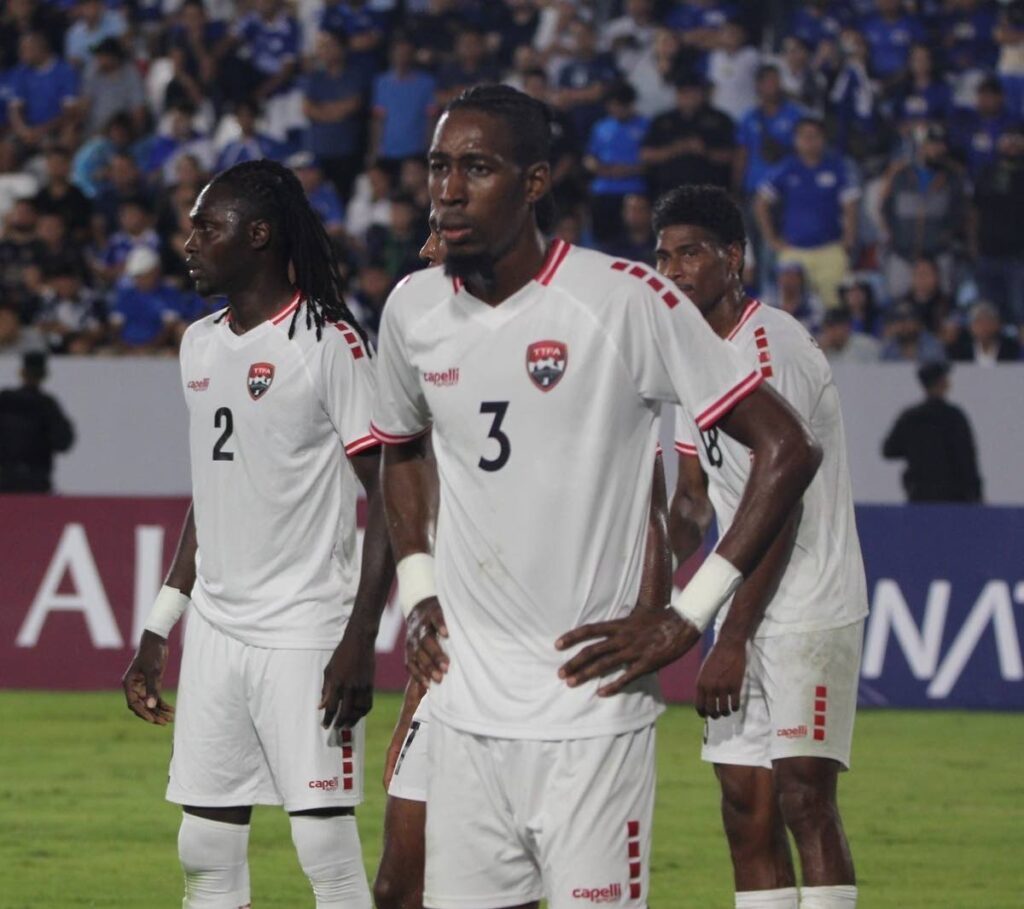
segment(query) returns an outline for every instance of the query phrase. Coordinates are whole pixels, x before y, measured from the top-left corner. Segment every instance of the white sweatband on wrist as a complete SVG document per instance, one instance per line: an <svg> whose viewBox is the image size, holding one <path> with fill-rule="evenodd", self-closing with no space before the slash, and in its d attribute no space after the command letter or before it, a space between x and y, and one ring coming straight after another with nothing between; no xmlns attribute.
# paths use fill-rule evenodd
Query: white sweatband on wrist
<svg viewBox="0 0 1024 909"><path fill-rule="evenodd" d="M692 578L670 605L681 617L703 631L743 580L742 574L727 560L715 551L708 555Z"/></svg>
<svg viewBox="0 0 1024 909"><path fill-rule="evenodd" d="M190 601L190 597L171 587L163 585L158 593L145 624L144 628L165 639L169 637L170 632L186 609Z"/></svg>
<svg viewBox="0 0 1024 909"><path fill-rule="evenodd" d="M433 555L423 552L418 552L406 556L397 563L396 570L398 585L398 600L404 616L408 617L417 604L428 598L436 596L436 592Z"/></svg>

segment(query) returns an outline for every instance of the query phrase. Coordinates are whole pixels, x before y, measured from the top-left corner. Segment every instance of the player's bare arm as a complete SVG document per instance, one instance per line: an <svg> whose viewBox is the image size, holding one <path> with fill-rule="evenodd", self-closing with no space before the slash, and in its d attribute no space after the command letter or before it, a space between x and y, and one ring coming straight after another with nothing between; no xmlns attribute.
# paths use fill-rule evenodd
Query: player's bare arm
<svg viewBox="0 0 1024 909"><path fill-rule="evenodd" d="M571 688L589 680L626 667L624 674L599 690L601 696L613 696L635 679L653 670L646 668L648 660L664 660L663 665L675 658L663 656L666 650L671 652L687 644L690 631L678 615L664 608L671 595L671 557L668 544L667 499L662 459L659 454L655 463L642 578L637 604L629 616L621 619L584 625L571 631L556 641L556 649L567 650L585 641L597 639L559 669L559 674Z"/></svg>
<svg viewBox="0 0 1024 909"><path fill-rule="evenodd" d="M352 612L343 636L325 670L320 706L324 711L323 726L345 728L353 726L372 709L375 660L375 641L394 575L394 564L388 539L380 483L380 469L381 459L378 447L351 456L350 462L365 491L367 502L367 520L364 537L359 585Z"/></svg>
<svg viewBox="0 0 1024 909"><path fill-rule="evenodd" d="M394 559L398 562L410 555L429 553L434 481L432 464L428 458L427 439L422 436L407 442L385 446L383 462L383 500ZM412 678L424 686L441 681L448 667L448 660L438 639L448 635L441 606L436 596L430 596L413 605L407 617L406 644L406 664Z"/></svg>
<svg viewBox="0 0 1024 909"><path fill-rule="evenodd" d="M697 458L687 455L680 455L678 462L677 483L668 517L668 529L671 548L680 565L700 549L714 516L714 510L708 492L708 479Z"/></svg>
<svg viewBox="0 0 1024 909"><path fill-rule="evenodd" d="M423 697L426 693L426 688L414 679L410 678L407 683L404 694L402 707L390 742L387 750L383 778L384 791L388 790L396 765L415 713Z"/></svg>
<svg viewBox="0 0 1024 909"><path fill-rule="evenodd" d="M160 687L168 655L167 639L146 628L142 634L138 648L121 681L128 708L143 720L158 725L166 725L173 720L174 708L162 699ZM197 545L193 508L190 504L183 526L176 552L164 585L188 597L195 583L195 561Z"/></svg>

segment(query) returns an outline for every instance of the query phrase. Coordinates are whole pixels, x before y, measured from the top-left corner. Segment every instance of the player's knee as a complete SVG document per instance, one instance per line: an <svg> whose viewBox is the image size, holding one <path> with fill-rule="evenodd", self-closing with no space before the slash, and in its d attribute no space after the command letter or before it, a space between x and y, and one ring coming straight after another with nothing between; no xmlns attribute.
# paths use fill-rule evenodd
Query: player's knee
<svg viewBox="0 0 1024 909"><path fill-rule="evenodd" d="M378 872L373 888L373 895L377 909L422 909L422 887L421 883L406 880L402 876L393 874L391 870L382 867Z"/></svg>
<svg viewBox="0 0 1024 909"><path fill-rule="evenodd" d="M721 768L719 773L722 795L721 807L724 826L732 849L761 849L771 842L776 809L770 775L767 779L767 785L753 773L756 768L731 768L728 772Z"/></svg>
<svg viewBox="0 0 1024 909"><path fill-rule="evenodd" d="M779 779L779 804L786 824L797 836L803 830L820 828L837 820L838 816L834 789L827 781L812 775L794 775Z"/></svg>
<svg viewBox="0 0 1024 909"><path fill-rule="evenodd" d="M219 822L185 813L182 818L178 839L179 859L185 876L185 890L184 909L240 909L250 904L250 889L247 853L249 826Z"/></svg>
<svg viewBox="0 0 1024 909"><path fill-rule="evenodd" d="M371 909L370 894L362 858L355 817L351 815L337 816L311 816L293 815L290 820L293 840L301 867L309 880L315 896L317 909Z"/></svg>

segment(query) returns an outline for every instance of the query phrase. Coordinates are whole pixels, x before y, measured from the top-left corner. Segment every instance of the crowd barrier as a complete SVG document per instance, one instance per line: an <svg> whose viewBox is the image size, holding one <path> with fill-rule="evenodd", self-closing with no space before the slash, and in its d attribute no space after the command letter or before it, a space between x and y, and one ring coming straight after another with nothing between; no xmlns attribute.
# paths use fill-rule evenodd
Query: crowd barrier
<svg viewBox="0 0 1024 909"><path fill-rule="evenodd" d="M857 513L868 576L871 613L866 626L861 682L862 704L889 707L1024 708L1024 668L1021 643L1021 612L1024 605L1024 509L957 506L860 506ZM188 500L180 498L113 498L0 496L0 688L87 690L116 688L173 553ZM402 664L403 620L395 603L385 612L377 643L377 681L382 690L399 690L406 679ZM661 674L667 700L690 701L700 657L693 654ZM175 685L178 652L176 631L165 686Z"/></svg>

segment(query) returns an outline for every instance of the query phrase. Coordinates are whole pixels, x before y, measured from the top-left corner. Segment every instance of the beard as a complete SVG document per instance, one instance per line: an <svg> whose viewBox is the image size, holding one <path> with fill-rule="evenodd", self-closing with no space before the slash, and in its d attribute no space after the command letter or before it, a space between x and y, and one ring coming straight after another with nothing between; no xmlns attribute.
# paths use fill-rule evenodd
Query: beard
<svg viewBox="0 0 1024 909"><path fill-rule="evenodd" d="M471 281L475 284L481 284L486 289L494 286L495 281L495 267L496 259L491 253L474 253L463 255L454 254L449 251L443 267L446 276L459 279L466 283Z"/></svg>

